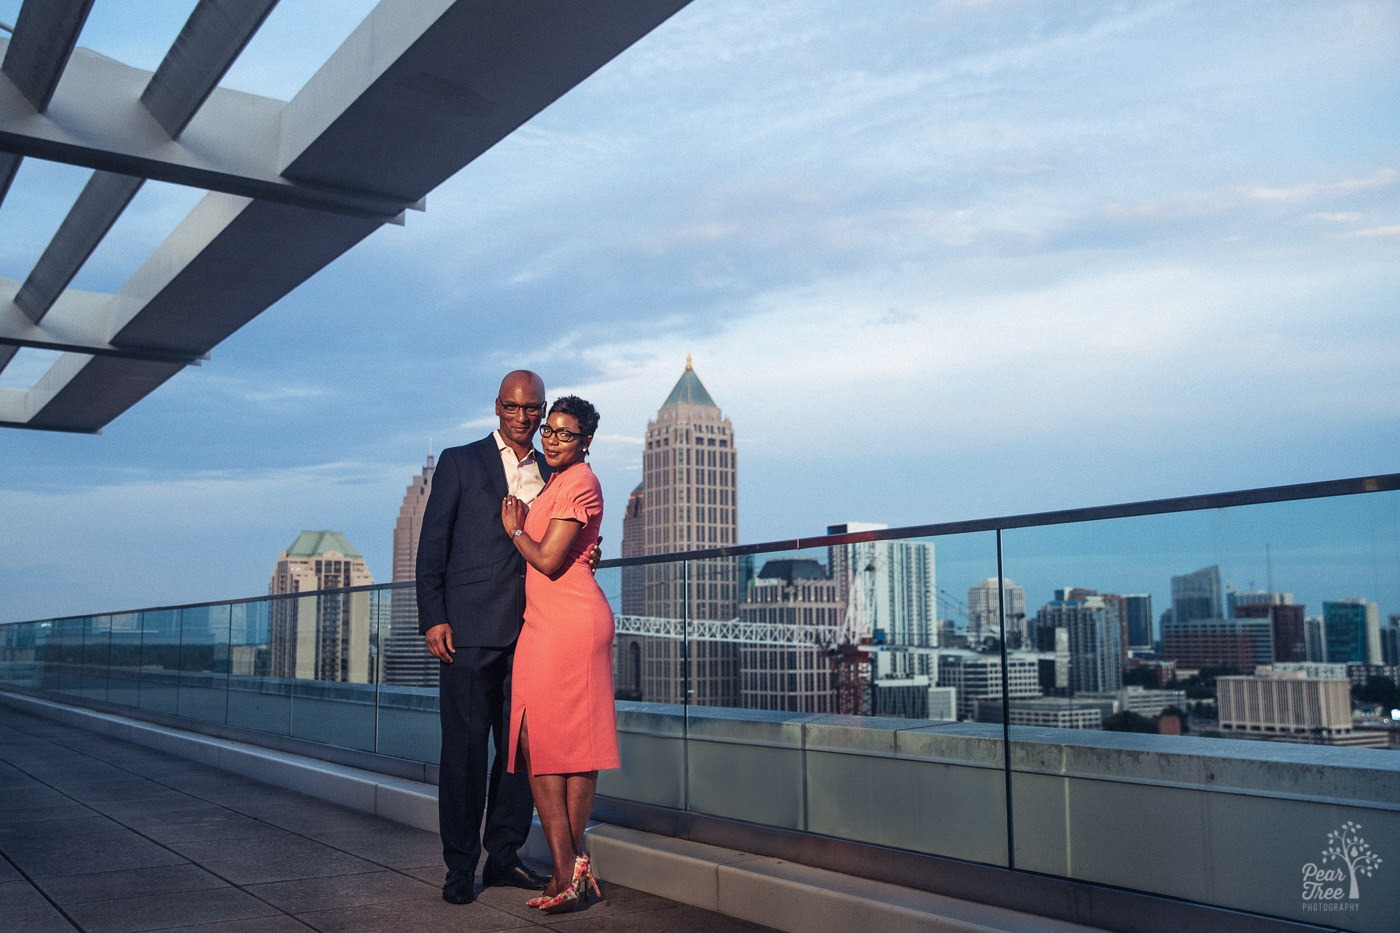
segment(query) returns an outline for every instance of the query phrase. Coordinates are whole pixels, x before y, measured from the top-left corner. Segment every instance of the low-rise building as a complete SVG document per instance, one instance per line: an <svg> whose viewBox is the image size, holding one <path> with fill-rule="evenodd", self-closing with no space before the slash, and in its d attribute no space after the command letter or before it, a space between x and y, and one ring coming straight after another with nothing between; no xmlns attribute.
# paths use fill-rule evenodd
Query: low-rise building
<svg viewBox="0 0 1400 933"><path fill-rule="evenodd" d="M1329 744L1348 744L1352 730L1350 681L1344 676L1312 677L1306 669L1282 669L1266 665L1258 668L1253 676L1231 676L1217 678L1217 699L1220 731L1228 737L1266 738Z"/></svg>

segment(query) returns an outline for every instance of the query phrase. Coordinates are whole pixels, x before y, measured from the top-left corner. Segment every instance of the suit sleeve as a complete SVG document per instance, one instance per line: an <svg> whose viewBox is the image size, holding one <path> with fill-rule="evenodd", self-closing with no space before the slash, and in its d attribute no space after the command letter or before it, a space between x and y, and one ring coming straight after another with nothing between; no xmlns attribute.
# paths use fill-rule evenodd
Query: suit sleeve
<svg viewBox="0 0 1400 933"><path fill-rule="evenodd" d="M461 496L461 479L459 463L454 451L444 450L433 476L433 484L425 507L416 559L416 584L420 635L436 625L448 622L446 603L446 576L452 535Z"/></svg>

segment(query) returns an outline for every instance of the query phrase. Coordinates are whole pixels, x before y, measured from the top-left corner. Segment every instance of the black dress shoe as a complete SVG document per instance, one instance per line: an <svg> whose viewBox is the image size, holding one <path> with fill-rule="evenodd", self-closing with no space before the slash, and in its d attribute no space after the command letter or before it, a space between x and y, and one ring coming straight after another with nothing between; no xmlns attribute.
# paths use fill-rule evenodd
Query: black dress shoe
<svg viewBox="0 0 1400 933"><path fill-rule="evenodd" d="M507 867L496 865L488 860L483 870L483 887L512 886L523 889L541 891L545 889L549 879L536 874L519 862Z"/></svg>
<svg viewBox="0 0 1400 933"><path fill-rule="evenodd" d="M470 872L453 870L448 872L442 891L442 896L445 901L455 904L471 904L475 899L475 876Z"/></svg>

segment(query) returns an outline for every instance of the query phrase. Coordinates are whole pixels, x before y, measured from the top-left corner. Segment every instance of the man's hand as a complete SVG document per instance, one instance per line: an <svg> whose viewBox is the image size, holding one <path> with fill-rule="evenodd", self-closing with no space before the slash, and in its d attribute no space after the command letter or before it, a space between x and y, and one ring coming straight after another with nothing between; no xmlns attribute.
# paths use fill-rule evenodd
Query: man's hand
<svg viewBox="0 0 1400 933"><path fill-rule="evenodd" d="M588 563L590 572L596 575L599 562L601 558L601 546L603 538L600 534L588 555Z"/></svg>
<svg viewBox="0 0 1400 933"><path fill-rule="evenodd" d="M452 663L452 656L455 652L451 627L448 623L442 623L430 628L424 635L428 650L435 657L443 663Z"/></svg>

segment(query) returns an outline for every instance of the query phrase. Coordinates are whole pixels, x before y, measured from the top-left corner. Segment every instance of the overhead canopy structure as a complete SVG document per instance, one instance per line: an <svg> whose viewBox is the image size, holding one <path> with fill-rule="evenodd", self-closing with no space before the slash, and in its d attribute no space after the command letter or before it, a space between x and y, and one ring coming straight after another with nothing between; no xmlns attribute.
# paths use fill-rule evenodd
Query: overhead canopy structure
<svg viewBox="0 0 1400 933"><path fill-rule="evenodd" d="M289 102L224 89L218 84L275 5L276 0L201 0L155 73L142 71L76 46L94 0L25 0L10 38L0 37L0 209L24 157L90 167L94 172L37 262L23 279L0 277L0 371L23 346L62 352L30 389L0 388L0 426L96 433L179 371L206 358L214 346L385 223L401 222L406 209L421 208L426 194L684 6L685 0L383 0ZM68 286L147 178L199 188L209 192L114 295L74 290Z"/></svg>

